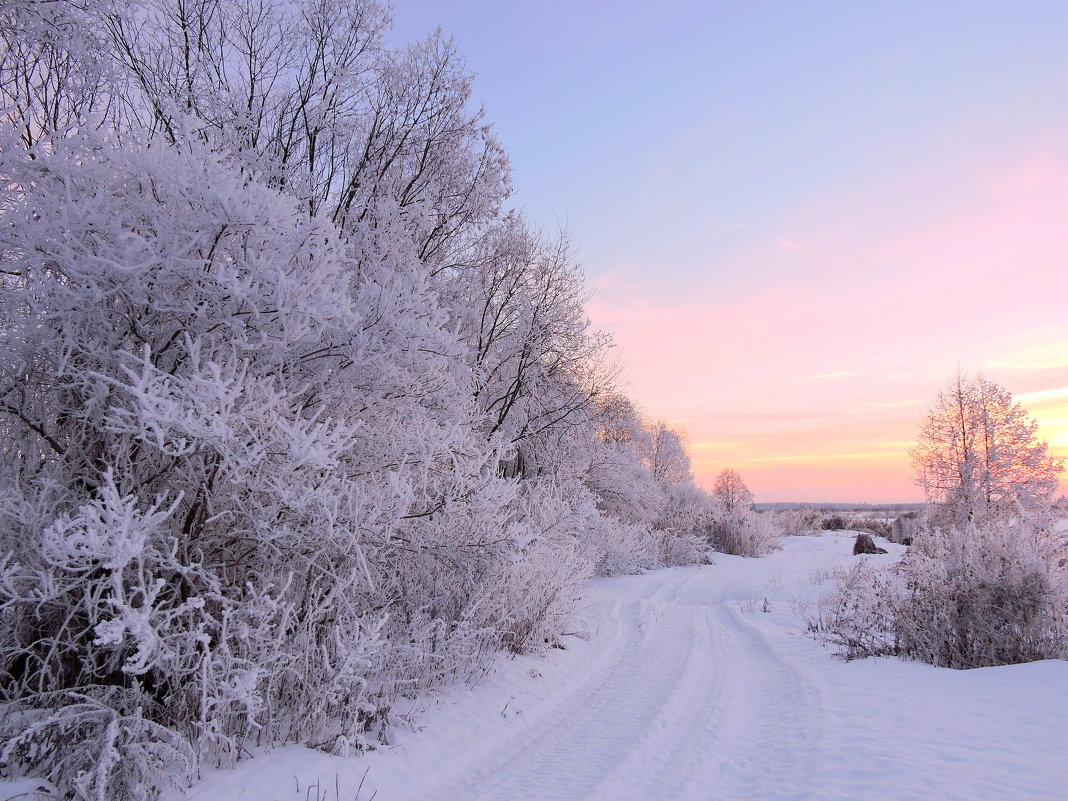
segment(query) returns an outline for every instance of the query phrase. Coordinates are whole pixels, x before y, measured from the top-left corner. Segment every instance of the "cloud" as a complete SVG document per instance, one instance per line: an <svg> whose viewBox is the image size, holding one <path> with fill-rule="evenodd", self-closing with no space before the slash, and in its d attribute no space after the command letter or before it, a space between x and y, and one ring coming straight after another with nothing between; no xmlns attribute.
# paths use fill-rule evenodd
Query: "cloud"
<svg viewBox="0 0 1068 801"><path fill-rule="evenodd" d="M1068 399L1068 387L1061 387L1059 388L1035 391L1021 394L1014 396L1014 399L1022 404L1025 404L1037 401L1042 402L1060 399Z"/></svg>

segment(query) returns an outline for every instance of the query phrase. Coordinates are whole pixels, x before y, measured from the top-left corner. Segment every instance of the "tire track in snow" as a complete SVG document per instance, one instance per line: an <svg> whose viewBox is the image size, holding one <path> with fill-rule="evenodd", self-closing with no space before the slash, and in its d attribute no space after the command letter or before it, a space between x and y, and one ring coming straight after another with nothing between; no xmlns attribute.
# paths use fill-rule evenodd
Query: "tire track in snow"
<svg viewBox="0 0 1068 801"><path fill-rule="evenodd" d="M718 758L710 767L709 785L712 791L704 795L679 796L727 801L800 801L813 798L810 792L818 758L816 747L822 727L822 711L818 693L803 677L799 670L782 658L758 631L742 618L732 604L722 603L710 608L721 643L716 652L717 668L724 672L726 700L718 734Z"/></svg>
<svg viewBox="0 0 1068 801"><path fill-rule="evenodd" d="M479 744L445 776L410 797L491 801L621 801L805 799L814 756L810 746L818 703L795 669L781 659L760 635L725 602L699 603L686 599L691 585L709 576L698 568L624 579L594 607L599 623L598 637L607 643L596 660L569 682L525 714L520 728Z"/></svg>

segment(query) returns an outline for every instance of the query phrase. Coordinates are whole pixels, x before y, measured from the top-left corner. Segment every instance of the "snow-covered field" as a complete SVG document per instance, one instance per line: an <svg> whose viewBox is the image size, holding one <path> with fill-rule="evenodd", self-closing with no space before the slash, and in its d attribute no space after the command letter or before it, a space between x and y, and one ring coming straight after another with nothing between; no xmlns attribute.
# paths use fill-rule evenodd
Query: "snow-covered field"
<svg viewBox="0 0 1068 801"><path fill-rule="evenodd" d="M593 581L588 585L577 627L587 635L566 637L566 649L508 661L471 690L460 686L444 692L416 720L414 729L395 728L391 747L358 757L341 758L298 747L276 750L240 764L236 770L208 772L196 787L167 801L363 801L576 799L665 801L669 799L1052 799L1068 798L1068 661L957 672L888 658L845 663L805 634L801 606L829 588L831 569L863 557L890 564L904 549L890 544L888 556L852 557L850 533L828 532L820 536L786 538L784 549L760 560L718 555L715 566L660 570L643 575Z"/></svg>

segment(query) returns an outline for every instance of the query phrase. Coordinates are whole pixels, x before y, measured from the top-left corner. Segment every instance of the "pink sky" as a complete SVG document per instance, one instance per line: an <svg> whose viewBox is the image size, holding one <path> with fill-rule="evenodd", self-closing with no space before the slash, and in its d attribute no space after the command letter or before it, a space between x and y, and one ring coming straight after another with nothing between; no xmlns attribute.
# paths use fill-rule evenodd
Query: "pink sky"
<svg viewBox="0 0 1068 801"><path fill-rule="evenodd" d="M919 500L919 489L912 484L908 453L927 405L955 369L980 370L1009 389L1040 422L1040 432L1060 457L1068 457L1068 162L1055 147L1028 154L981 160L972 153L936 153L904 172L839 187L786 213L776 230L707 270L677 274L678 284L664 287L665 274L646 264L619 264L601 275L588 311L595 325L614 332L632 393L650 416L663 418L687 432L696 474L704 487L726 465L739 470L759 500ZM707 236L723 235L731 226L712 226Z"/></svg>
<svg viewBox="0 0 1068 801"><path fill-rule="evenodd" d="M788 3L763 0L514 0L404 0L394 10L401 39L442 27L453 33L476 78L473 91L509 152L517 190L514 202L537 228L569 231L586 271L600 290L587 308L594 323L613 332L628 371L630 395L649 414L687 429L698 474L705 485L724 465L736 467L762 500L917 500L907 454L928 403L957 367L984 371L1026 403L1062 456L1068 451L1068 129L1068 5L1061 0L977 4L969 0Z"/></svg>

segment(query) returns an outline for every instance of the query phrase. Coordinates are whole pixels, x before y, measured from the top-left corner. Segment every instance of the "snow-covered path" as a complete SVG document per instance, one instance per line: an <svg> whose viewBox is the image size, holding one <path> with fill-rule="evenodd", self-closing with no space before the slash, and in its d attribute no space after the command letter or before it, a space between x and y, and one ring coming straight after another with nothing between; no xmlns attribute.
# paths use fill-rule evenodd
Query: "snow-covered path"
<svg viewBox="0 0 1068 801"><path fill-rule="evenodd" d="M857 799L1068 799L1068 663L1056 662L959 672L891 659L844 663L804 635L800 605L826 591L833 567L852 564L850 535L829 533L819 537L788 538L784 550L757 561L717 555L717 564L591 582L581 605L585 637L566 637L566 650L511 660L473 689L452 687L416 719L419 730L397 729L392 747L356 758L337 758L303 748L282 749L243 763L234 771L214 771L180 798L199 801L354 801L375 797L377 801L669 801L761 801ZM889 564L902 549L891 545L891 555L870 558Z"/></svg>
<svg viewBox="0 0 1068 801"><path fill-rule="evenodd" d="M709 604L693 598L698 572L667 571L600 586L593 596L603 648L596 661L527 714L525 726L504 737L495 736L470 752L443 777L437 777L412 790L411 797L501 800L703 798L714 785L719 799L794 798L793 788L806 786L810 759L804 748L795 748L772 763L767 758L784 739L804 743L803 733L819 715L818 704L799 673L769 651L762 638L727 603Z"/></svg>

